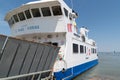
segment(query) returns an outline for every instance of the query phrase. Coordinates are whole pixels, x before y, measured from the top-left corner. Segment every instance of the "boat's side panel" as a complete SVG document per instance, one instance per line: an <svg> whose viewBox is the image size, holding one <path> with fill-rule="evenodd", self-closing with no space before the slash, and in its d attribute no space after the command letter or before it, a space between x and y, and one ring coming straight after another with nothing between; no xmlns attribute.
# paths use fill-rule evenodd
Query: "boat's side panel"
<svg viewBox="0 0 120 80"><path fill-rule="evenodd" d="M95 48L95 47L88 44L84 42L80 41L80 39L78 38L73 38L73 36L70 36L73 34L69 33L65 36L67 37L66 40L66 50L64 60L65 60L67 64L67 68L73 67L73 66L82 64L93 60L98 59L97 54L98 53L93 53L95 54L91 53L91 48ZM77 44L78 46L78 52L74 53L73 50L73 44ZM84 48L84 52L82 54L80 51L80 45L81 45L85 48L86 45L86 52Z"/></svg>
<svg viewBox="0 0 120 80"><path fill-rule="evenodd" d="M27 34L40 33L46 33L61 32L66 32L65 25L66 27L65 23L66 22L62 20L64 19L62 16L58 17L54 17L50 16L52 17L40 18L33 18L29 20L19 22L15 24L11 27L12 35L15 36L23 35Z"/></svg>
<svg viewBox="0 0 120 80"><path fill-rule="evenodd" d="M57 80L66 79L64 80L69 79L71 79L76 76L85 71L94 66L98 63L98 60L97 53L92 53L91 49L93 48L97 48L96 47L89 44L85 42L82 42L78 37L74 37L74 34L72 37L72 33L67 33L66 38L66 46L65 51L64 60L67 66L65 67L66 71L64 72L63 73L61 69L61 71L56 71L55 74L55 78L56 76ZM73 44L77 44L78 46L78 52L74 53L73 50ZM81 44L84 48L84 51L86 46L86 52L85 50L82 54L80 51L80 46Z"/></svg>
<svg viewBox="0 0 120 80"><path fill-rule="evenodd" d="M91 61L83 64L72 67L68 69L64 72L60 71L59 72L55 72L54 74L56 78L56 80L62 80L62 79L66 80L70 80L81 73L91 68L97 64L98 64L98 59Z"/></svg>

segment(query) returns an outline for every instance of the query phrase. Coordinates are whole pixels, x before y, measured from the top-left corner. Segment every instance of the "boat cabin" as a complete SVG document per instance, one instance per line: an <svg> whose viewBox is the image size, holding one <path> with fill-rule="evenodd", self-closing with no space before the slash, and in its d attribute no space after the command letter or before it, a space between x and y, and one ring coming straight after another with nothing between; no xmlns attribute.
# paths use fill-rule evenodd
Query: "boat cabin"
<svg viewBox="0 0 120 80"><path fill-rule="evenodd" d="M20 7L13 10L8 13L7 14L5 18L5 20L9 23L12 33L12 35L16 37L18 36L30 34L37 33L51 33L58 32L56 33L63 32L67 32L68 30L67 31L67 26L70 26L72 24L76 25L75 22L75 18L77 18L77 14L65 4L63 0L40 0L42 1L38 1L30 2L26 4L24 4ZM69 31L71 31L72 29L70 27ZM73 30L73 31L77 31L75 30Z"/></svg>
<svg viewBox="0 0 120 80"><path fill-rule="evenodd" d="M78 45L82 45L81 49L83 50L85 46L85 51L89 46L89 48L91 47L95 49L95 41L91 39L89 39L87 34L88 32L89 31L85 28L81 28L79 32L81 34L78 34L77 25L76 27L75 19L79 16L70 8L69 8L63 0L40 0L42 1L37 1L26 3L28 4L23 4L22 6L15 9L6 14L5 20L9 23L12 32L12 36L22 39L32 41L43 43L51 44L60 47L60 51L59 54L61 54L65 57L70 56L71 53L71 58L74 54L74 50L75 48L75 53L78 52L76 53L80 52L78 48L79 48ZM87 50L85 53L86 53L89 51ZM70 54L67 54L68 53Z"/></svg>

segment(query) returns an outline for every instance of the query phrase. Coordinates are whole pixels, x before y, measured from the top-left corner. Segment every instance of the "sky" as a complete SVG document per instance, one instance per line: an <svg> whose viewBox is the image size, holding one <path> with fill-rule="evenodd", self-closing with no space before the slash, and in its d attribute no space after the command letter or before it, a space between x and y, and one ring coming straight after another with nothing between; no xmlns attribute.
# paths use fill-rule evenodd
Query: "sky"
<svg viewBox="0 0 120 80"><path fill-rule="evenodd" d="M120 0L72 0L74 12L75 11L77 12L79 16L76 21L78 27L86 26L89 30L89 38L94 39L96 41L99 53L100 52L108 51L106 52L115 51L120 51ZM0 0L0 34L2 34L10 36L11 34L9 26L5 20L4 22L4 18L7 12L28 2L34 1L36 0ZM71 0L64 0L71 8L72 4L71 6Z"/></svg>

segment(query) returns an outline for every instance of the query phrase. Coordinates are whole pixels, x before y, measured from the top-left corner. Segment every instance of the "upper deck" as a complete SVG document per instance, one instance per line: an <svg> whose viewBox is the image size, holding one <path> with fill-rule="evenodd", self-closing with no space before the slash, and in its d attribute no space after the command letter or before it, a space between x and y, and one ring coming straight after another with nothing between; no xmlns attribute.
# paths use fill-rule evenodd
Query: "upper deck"
<svg viewBox="0 0 120 80"><path fill-rule="evenodd" d="M6 22L7 20L9 24L12 32L12 35L15 36L30 34L37 33L46 33L63 32L67 32L68 30L67 31L67 26L68 24L72 24L75 20L75 19L77 16L64 2L63 0L41 0L43 1L38 1L30 2L26 4L24 4L21 6L13 10L12 10L8 13L7 14L5 18ZM71 28L75 29L73 27ZM76 30L72 30L74 31Z"/></svg>

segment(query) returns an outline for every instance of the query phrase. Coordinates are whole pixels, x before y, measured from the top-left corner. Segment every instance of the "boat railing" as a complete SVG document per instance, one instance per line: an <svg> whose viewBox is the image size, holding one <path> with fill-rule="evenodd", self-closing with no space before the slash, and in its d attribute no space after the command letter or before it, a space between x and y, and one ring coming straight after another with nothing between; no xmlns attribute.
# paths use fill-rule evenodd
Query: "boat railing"
<svg viewBox="0 0 120 80"><path fill-rule="evenodd" d="M26 74L25 74L14 76L4 78L0 78L0 80L40 80L44 78L46 80L50 78L52 71L50 70L47 70L43 71L37 72Z"/></svg>

